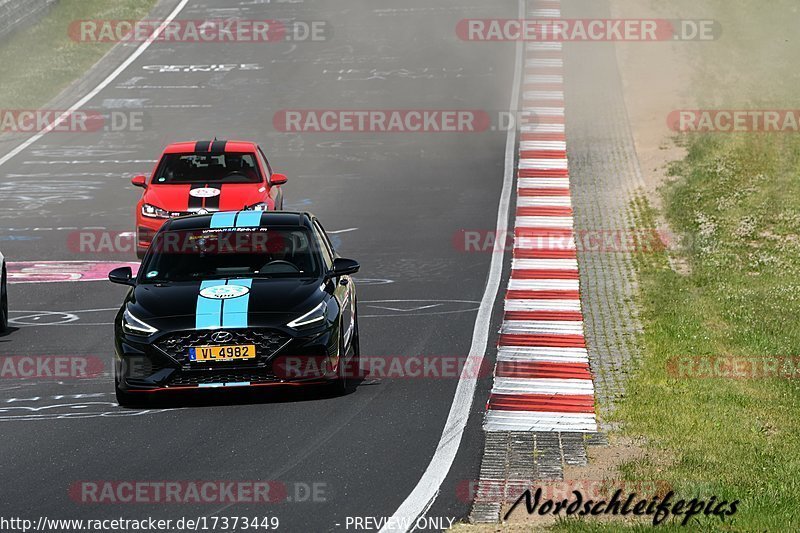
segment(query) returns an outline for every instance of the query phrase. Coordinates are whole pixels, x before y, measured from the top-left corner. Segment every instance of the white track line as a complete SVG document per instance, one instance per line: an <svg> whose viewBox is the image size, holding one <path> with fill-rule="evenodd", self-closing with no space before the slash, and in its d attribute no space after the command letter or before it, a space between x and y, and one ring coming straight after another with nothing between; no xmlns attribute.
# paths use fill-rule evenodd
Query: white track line
<svg viewBox="0 0 800 533"><path fill-rule="evenodd" d="M572 236L535 236L531 237L515 237L514 244L514 249L529 250L576 250L576 244Z"/></svg>
<svg viewBox="0 0 800 533"><path fill-rule="evenodd" d="M508 287L509 290L527 290L536 291L559 290L570 290L575 291L579 290L579 280L569 280L555 279L551 280L545 279L538 280L534 279L516 279L512 278L509 282Z"/></svg>
<svg viewBox="0 0 800 533"><path fill-rule="evenodd" d="M565 113L565 108L560 106L537 106L535 107L527 107L525 110L526 113L530 113L541 118L542 117L564 117Z"/></svg>
<svg viewBox="0 0 800 533"><path fill-rule="evenodd" d="M576 259L523 259L517 258L512 260L512 269L526 270L547 269L572 270L578 270L578 264Z"/></svg>
<svg viewBox="0 0 800 533"><path fill-rule="evenodd" d="M581 311L581 306L580 299L507 299L505 302L505 311Z"/></svg>
<svg viewBox="0 0 800 533"><path fill-rule="evenodd" d="M12 150L0 159L0 166L4 164L11 159L36 142L58 126L74 112L79 109L93 98L104 89L132 64L159 36L163 31L185 7L189 0L182 0L147 40L142 43L127 59L93 89L66 111L60 115L50 124L41 131L34 135Z"/></svg>
<svg viewBox="0 0 800 533"><path fill-rule="evenodd" d="M532 68L541 67L555 67L553 68L563 67L563 59L559 58L535 58L526 60L526 67Z"/></svg>
<svg viewBox="0 0 800 533"><path fill-rule="evenodd" d="M586 348L556 347L519 347L503 346L498 349L498 361L529 362L535 361L540 362L569 363L589 363L588 354Z"/></svg>
<svg viewBox="0 0 800 533"><path fill-rule="evenodd" d="M566 141L522 141L520 144L520 151L527 150L541 150L566 151Z"/></svg>
<svg viewBox="0 0 800 533"><path fill-rule="evenodd" d="M531 170L566 170L568 167L568 160L564 158L548 159L522 158L519 162L519 168L522 170L530 169Z"/></svg>
<svg viewBox="0 0 800 533"><path fill-rule="evenodd" d="M518 189L554 188L565 189L569 189L569 180L562 177L556 178L518 178Z"/></svg>
<svg viewBox="0 0 800 533"><path fill-rule="evenodd" d="M511 263L511 268L518 270L578 270L578 259L514 259Z"/></svg>
<svg viewBox="0 0 800 533"><path fill-rule="evenodd" d="M529 17L546 18L560 18L561 14L561 9L546 9L535 9L529 12Z"/></svg>
<svg viewBox="0 0 800 533"><path fill-rule="evenodd" d="M562 42L542 42L538 43L526 43L526 51L540 51L544 50L551 51L557 51L562 50L563 46Z"/></svg>
<svg viewBox="0 0 800 533"><path fill-rule="evenodd" d="M572 207L571 197L567 196L524 196L517 199L517 207L534 207L541 206L564 207Z"/></svg>
<svg viewBox="0 0 800 533"><path fill-rule="evenodd" d="M546 124L537 122L530 124L522 124L521 129L522 133L565 133L565 124Z"/></svg>
<svg viewBox="0 0 800 533"><path fill-rule="evenodd" d="M528 378L513 378L495 377L494 385L492 391L493 394L539 394L562 395L587 395L594 394L593 383L591 379Z"/></svg>
<svg viewBox="0 0 800 533"><path fill-rule="evenodd" d="M536 320L513 320L505 319L499 331L505 334L560 334L583 335L583 321L577 321Z"/></svg>
<svg viewBox="0 0 800 533"><path fill-rule="evenodd" d="M529 74L525 76L525 84L533 84L537 83L546 84L563 84L564 79L563 75L549 74Z"/></svg>
<svg viewBox="0 0 800 533"><path fill-rule="evenodd" d="M573 228L574 224L572 216L561 217L557 216L521 216L517 217L515 226L521 228L525 227L530 228L554 228L569 229Z"/></svg>
<svg viewBox="0 0 800 533"><path fill-rule="evenodd" d="M555 431L570 432L594 432L598 430L595 414L575 413L547 412L487 410L484 428L488 431L542 431L551 432Z"/></svg>
<svg viewBox="0 0 800 533"><path fill-rule="evenodd" d="M564 97L564 91L535 91L526 91L523 95L523 99L536 100L552 100L563 101Z"/></svg>
<svg viewBox="0 0 800 533"><path fill-rule="evenodd" d="M439 442L428 467L415 487L380 531L410 531L417 518L426 513L436 498L457 454L470 413L477 383L476 377L470 374L472 365L466 365L459 379L449 413ZM475 321L469 356L479 366L485 357L490 331L491 315L500 286L504 259L504 246L498 239L493 251L487 283ZM504 176L496 225L496 235L506 235L511 196L515 172L516 130L509 127L506 140ZM513 112L517 109L522 77L522 40L516 43L515 68L509 109ZM519 19L524 17L524 0L518 0Z"/></svg>

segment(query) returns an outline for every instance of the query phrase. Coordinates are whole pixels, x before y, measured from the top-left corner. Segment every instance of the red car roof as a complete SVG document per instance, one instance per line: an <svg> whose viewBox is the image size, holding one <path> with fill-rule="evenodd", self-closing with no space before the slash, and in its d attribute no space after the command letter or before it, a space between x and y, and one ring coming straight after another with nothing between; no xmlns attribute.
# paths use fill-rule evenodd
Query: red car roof
<svg viewBox="0 0 800 533"><path fill-rule="evenodd" d="M225 152L255 152L257 148L257 144L249 141L217 141L220 142L225 142ZM178 142L170 144L164 149L164 153L189 153L194 152L198 141L189 141L185 142ZM207 143L210 141L204 141Z"/></svg>

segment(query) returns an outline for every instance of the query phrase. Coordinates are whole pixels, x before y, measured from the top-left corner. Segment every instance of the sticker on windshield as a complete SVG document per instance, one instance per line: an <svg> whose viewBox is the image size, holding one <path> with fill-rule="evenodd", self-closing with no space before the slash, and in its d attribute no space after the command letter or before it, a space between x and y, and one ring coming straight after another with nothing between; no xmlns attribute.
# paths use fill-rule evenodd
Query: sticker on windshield
<svg viewBox="0 0 800 533"><path fill-rule="evenodd" d="M154 278L158 275L158 271L154 271L147 272L146 277L149 278Z"/></svg>
<svg viewBox="0 0 800 533"><path fill-rule="evenodd" d="M222 192L216 188L197 188L189 191L190 196L198 198L206 198L219 196Z"/></svg>
<svg viewBox="0 0 800 533"><path fill-rule="evenodd" d="M205 298L212 299L229 299L241 297L249 293L250 289L246 286L234 285L220 285L216 286L208 287L200 291L200 295Z"/></svg>

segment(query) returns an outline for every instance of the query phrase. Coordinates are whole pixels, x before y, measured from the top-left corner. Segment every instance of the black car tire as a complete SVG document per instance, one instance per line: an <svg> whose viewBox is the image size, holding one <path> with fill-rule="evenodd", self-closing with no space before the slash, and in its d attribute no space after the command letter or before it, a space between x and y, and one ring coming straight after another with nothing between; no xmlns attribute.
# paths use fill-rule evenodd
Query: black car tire
<svg viewBox="0 0 800 533"><path fill-rule="evenodd" d="M362 372L360 366L360 346L357 313L354 316L354 328L353 337L351 343L353 354L352 365L356 370L356 375L360 380Z"/></svg>
<svg viewBox="0 0 800 533"><path fill-rule="evenodd" d="M346 360L346 351L344 345L343 333L340 333L340 353L345 354L340 359L337 371L337 378L334 382L334 389L340 395L345 395L355 390L356 381L360 378L360 348L358 334L358 326L357 317L354 315L354 330L351 345L353 355L349 363Z"/></svg>
<svg viewBox="0 0 800 533"><path fill-rule="evenodd" d="M5 331L8 327L8 322L9 316L8 309L7 286L7 274L6 269L4 266L0 278L0 332Z"/></svg>
<svg viewBox="0 0 800 533"><path fill-rule="evenodd" d="M339 344L339 351L340 355L337 370L337 378L333 381L332 385L335 393L339 395L345 395L348 391L347 367L346 360L346 354L343 339L343 335L340 327Z"/></svg>

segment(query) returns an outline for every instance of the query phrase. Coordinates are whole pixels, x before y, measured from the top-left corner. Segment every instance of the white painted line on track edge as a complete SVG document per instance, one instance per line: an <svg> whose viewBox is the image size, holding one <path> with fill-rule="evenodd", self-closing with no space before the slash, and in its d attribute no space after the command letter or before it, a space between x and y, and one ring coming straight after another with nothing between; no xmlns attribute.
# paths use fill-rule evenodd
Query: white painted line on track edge
<svg viewBox="0 0 800 533"><path fill-rule="evenodd" d="M61 114L51 123L41 131L32 136L2 157L0 161L1 166L39 140L62 123L65 119L92 99L112 82L146 51L149 46L157 39L163 31L177 16L187 4L189 0L182 0L150 36L121 64L92 90Z"/></svg>
<svg viewBox="0 0 800 533"><path fill-rule="evenodd" d="M459 379L449 413L437 448L426 470L415 487L380 531L381 533L393 531L408 531L413 529L416 519L425 514L435 500L457 454L470 413L477 383L476 377L469 370L474 365L467 365ZM485 356L489 339L491 317L500 287L505 252L503 243L497 240L493 250L488 279L475 322L469 356L479 367ZM509 127L506 140L504 176L497 217L496 235L506 235L515 172L516 130ZM512 113L516 110L519 102L522 73L523 41L516 41L515 66L510 103ZM518 0L519 19L524 18L524 0Z"/></svg>

